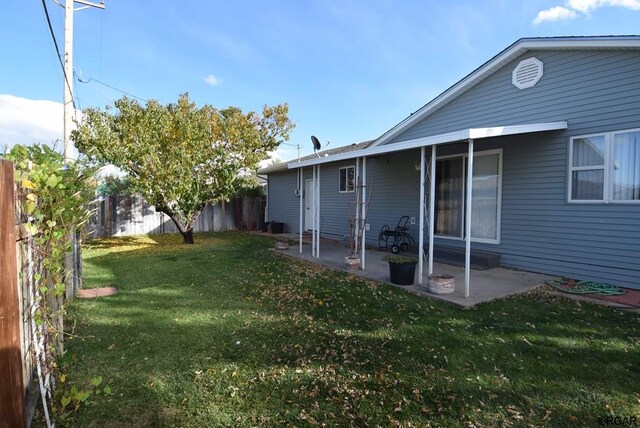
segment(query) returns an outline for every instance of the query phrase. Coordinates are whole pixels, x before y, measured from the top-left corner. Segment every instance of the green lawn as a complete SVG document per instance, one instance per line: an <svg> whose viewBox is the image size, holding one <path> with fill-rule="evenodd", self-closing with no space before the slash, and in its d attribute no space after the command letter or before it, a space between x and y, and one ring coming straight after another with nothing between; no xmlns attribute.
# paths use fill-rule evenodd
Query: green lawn
<svg viewBox="0 0 640 428"><path fill-rule="evenodd" d="M92 396L62 421L62 425L85 427L181 426L188 427L243 426L510 426L583 425L598 426L598 416L640 416L640 315L548 296L541 291L482 305L470 311L416 296L389 286L291 259L267 250L274 242L268 238L238 233L196 235L195 246L182 246L180 236L126 238L95 241L85 249L85 287L117 286L121 292L115 296L90 300L76 300L69 306L67 326L76 335L68 339L60 370L66 377L60 388L90 390L91 379L100 375L111 393Z"/></svg>

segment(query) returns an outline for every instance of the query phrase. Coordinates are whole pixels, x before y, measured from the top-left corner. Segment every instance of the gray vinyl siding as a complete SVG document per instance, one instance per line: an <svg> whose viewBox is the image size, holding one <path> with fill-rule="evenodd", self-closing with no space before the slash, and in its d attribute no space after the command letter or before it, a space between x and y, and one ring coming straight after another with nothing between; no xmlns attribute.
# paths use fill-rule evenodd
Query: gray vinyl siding
<svg viewBox="0 0 640 428"><path fill-rule="evenodd" d="M268 193L267 220L271 222L281 222L285 223L284 233L293 233L298 231L299 207L299 200L295 193L297 186L297 171L286 171L281 173L271 174L268 177L268 185L267 189Z"/></svg>
<svg viewBox="0 0 640 428"><path fill-rule="evenodd" d="M501 241L498 245L474 243L471 248L501 253L504 266L577 278L603 281L640 289L640 204L588 204L567 202L568 154L569 137L618 130L640 128L640 53L627 51L540 51L527 54L495 73L461 96L404 132L391 143L468 128L558 121L565 120L570 124L568 130L477 141L476 150L503 148L503 179ZM511 72L520 60L532 56L544 61L544 76L534 88L519 90L511 84ZM463 241L436 240L436 245L463 246ZM439 152L451 152L451 148L443 147Z"/></svg>
<svg viewBox="0 0 640 428"><path fill-rule="evenodd" d="M476 151L501 148L503 152L501 231L500 244L472 243L472 249L501 253L503 266L568 277L604 281L640 290L640 204L584 204L567 202L568 147L570 137L608 131L640 128L640 54L634 51L549 51L531 52L509 64L395 138L391 143L468 128L562 121L568 121L569 128L565 130L476 141ZM416 217L416 225L411 225L410 234L417 240L419 208L419 173L414 167L419 158L419 149L376 156L367 160L367 176L371 194L368 221L367 243L377 245L380 228L385 224L394 227L401 215ZM338 168L355 163L351 161L323 165L321 169L321 219L323 236L341 239L348 235L348 202L353 195L338 194ZM296 184L295 172L270 175L269 219L286 222L286 231L298 231L299 204L294 192ZM511 84L511 72L520 60L532 56L544 61L544 75L535 87L519 90ZM438 155L466 153L466 144L459 143L438 147ZM436 246L464 246L464 241L436 239ZM304 178L311 178L311 168L307 169Z"/></svg>
<svg viewBox="0 0 640 428"><path fill-rule="evenodd" d="M597 132L614 126L618 129L638 127L640 98L640 54L636 51L539 51L526 54L493 74L465 93L393 139L391 143L468 128L510 125L567 120L571 130L581 133ZM535 87L520 90L511 84L511 73L519 61L534 56L544 62L544 75Z"/></svg>
<svg viewBox="0 0 640 428"><path fill-rule="evenodd" d="M371 230L366 233L367 244L378 246L378 233L384 224L395 227L401 216L408 215L417 219L419 212L419 172L415 170L415 164L419 159L419 151L408 151L367 159L367 182L370 199L368 221ZM339 193L339 168L347 166L355 166L355 160L322 165L320 169L320 198L321 236L346 241L350 233L348 220L355 215L354 200L354 193ZM285 232L295 232L299 231L299 201L294 192L297 181L295 170L269 175L269 221L285 221ZM417 240L419 227L411 224L410 234ZM312 178L311 167L304 170L304 180Z"/></svg>
<svg viewBox="0 0 640 428"><path fill-rule="evenodd" d="M340 240L344 240L349 234L349 218L355 215L354 197L354 193L349 192L343 193L339 193L339 169L343 167L355 166L355 161L346 161L320 166L320 220L321 226L320 231L322 236ZM309 169L309 179L313 174Z"/></svg>
<svg viewBox="0 0 640 428"><path fill-rule="evenodd" d="M420 150L399 152L367 159L367 181L371 189L371 196L367 220L370 226L370 231L366 233L366 240L369 245L377 246L379 234L383 225L387 225L392 229L396 226L400 217L406 215L415 218L415 224L409 224L409 234L418 242L419 230L419 188L420 172L415 170L415 165L420 159Z"/></svg>

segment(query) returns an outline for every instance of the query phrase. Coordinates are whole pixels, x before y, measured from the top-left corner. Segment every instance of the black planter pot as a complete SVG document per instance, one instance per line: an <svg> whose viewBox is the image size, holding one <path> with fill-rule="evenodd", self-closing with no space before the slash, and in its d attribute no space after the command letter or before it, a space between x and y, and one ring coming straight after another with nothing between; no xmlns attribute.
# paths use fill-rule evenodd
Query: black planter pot
<svg viewBox="0 0 640 428"><path fill-rule="evenodd" d="M282 234L284 230L284 223L282 222L270 222L271 228L271 233L274 234Z"/></svg>
<svg viewBox="0 0 640 428"><path fill-rule="evenodd" d="M413 285L415 276L415 271L416 263L406 263L400 264L389 262L390 274L390 279L391 283L398 285Z"/></svg>

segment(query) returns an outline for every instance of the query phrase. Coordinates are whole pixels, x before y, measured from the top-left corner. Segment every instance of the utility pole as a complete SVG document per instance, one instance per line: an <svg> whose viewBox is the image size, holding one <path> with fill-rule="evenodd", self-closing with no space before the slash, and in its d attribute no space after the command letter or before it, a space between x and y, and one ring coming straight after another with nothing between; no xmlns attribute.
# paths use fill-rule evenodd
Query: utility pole
<svg viewBox="0 0 640 428"><path fill-rule="evenodd" d="M65 0L64 8L65 12L64 47L64 95L63 99L64 111L63 115L64 143L64 160L66 164L74 160L73 145L70 139L75 113L72 90L74 81L73 68L73 30L74 12L90 8L94 8L105 9L104 2L96 3L85 0ZM82 284L82 279L80 275L80 255L81 248L75 226L69 237L72 244L72 249L70 253L65 254L65 268L69 273L65 279L66 287L66 294L67 298L73 298ZM75 3L83 5L75 10ZM58 5L63 6L58 0L54 0ZM62 343L59 344L61 351L62 349Z"/></svg>
<svg viewBox="0 0 640 428"><path fill-rule="evenodd" d="M64 108L64 156L65 162L69 162L73 160L73 147L70 138L75 113L73 99L72 86L74 81L73 72L73 22L74 12L93 7L101 9L105 9L104 2L95 3L84 0L66 0L64 5L65 11L64 50L64 96L63 100ZM83 5L81 8L74 9L76 3Z"/></svg>

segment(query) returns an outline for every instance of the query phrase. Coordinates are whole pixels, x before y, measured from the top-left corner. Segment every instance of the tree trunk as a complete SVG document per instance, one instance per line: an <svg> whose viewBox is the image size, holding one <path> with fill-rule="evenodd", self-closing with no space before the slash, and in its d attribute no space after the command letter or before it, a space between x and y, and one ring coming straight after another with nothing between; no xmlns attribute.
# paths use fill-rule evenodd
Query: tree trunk
<svg viewBox="0 0 640 428"><path fill-rule="evenodd" d="M194 244L193 233L193 229L191 229L184 231L180 230L181 235L183 236L183 240L184 244Z"/></svg>
<svg viewBox="0 0 640 428"><path fill-rule="evenodd" d="M205 205L203 203L192 215L185 224L178 220L174 214L166 206L160 205L156 205L156 211L161 212L169 216L181 234L183 238L183 244L194 244L193 231L197 219Z"/></svg>
<svg viewBox="0 0 640 428"><path fill-rule="evenodd" d="M163 209L157 209L158 211L163 213L169 216L169 217L173 222L176 226L178 230L181 234L183 238L183 244L194 244L193 231L193 225L189 226L185 226L179 221L170 213Z"/></svg>

